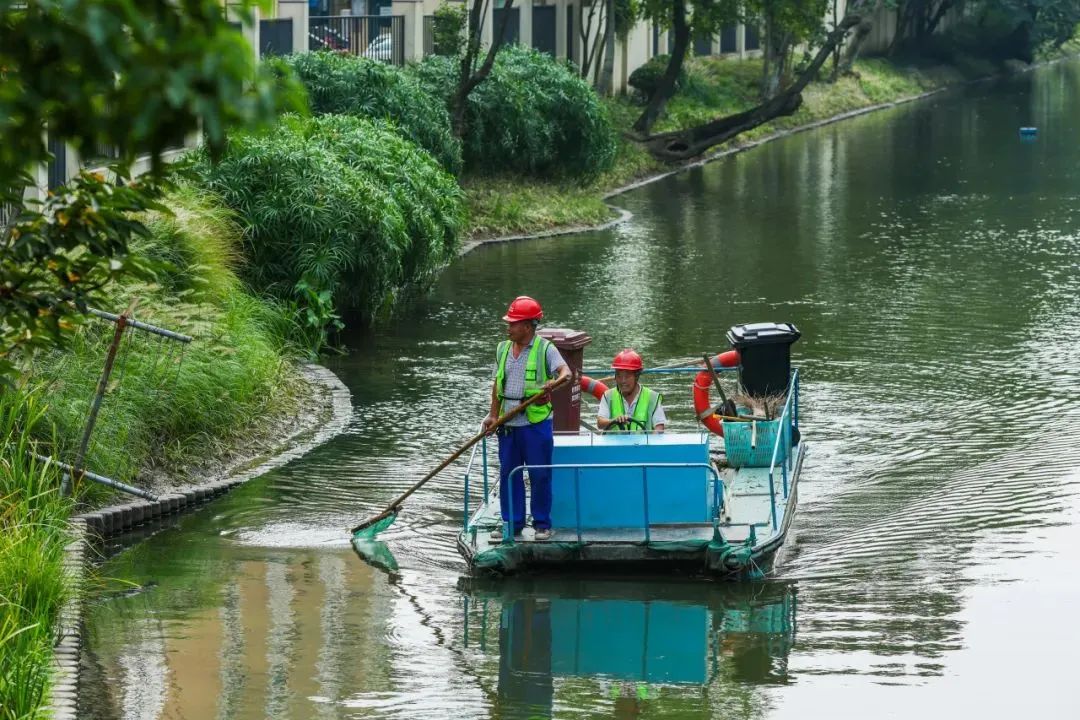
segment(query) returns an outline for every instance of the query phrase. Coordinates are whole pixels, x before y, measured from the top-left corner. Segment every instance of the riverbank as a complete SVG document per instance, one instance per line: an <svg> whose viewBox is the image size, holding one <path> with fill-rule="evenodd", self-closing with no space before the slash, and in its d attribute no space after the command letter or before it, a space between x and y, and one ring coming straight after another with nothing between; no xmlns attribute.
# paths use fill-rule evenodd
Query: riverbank
<svg viewBox="0 0 1080 720"><path fill-rule="evenodd" d="M172 503L117 505L119 521L106 528L104 517L118 515L107 508L86 525L98 533L123 529L177 509L176 490L186 491L224 469L239 473L266 452L294 442L332 415L333 393L316 389L328 385L302 366L303 348L295 345L295 309L287 304L254 296L237 279L239 232L230 215L196 192L184 188L162 200L173 212L145 217L149 233L132 246L145 270L110 287L108 297L98 298L108 311L128 311L138 320L190 338L189 343L130 328L121 337L85 456L85 469L153 493L174 495ZM48 694L60 608L80 595L81 585L64 555L77 529L68 518L127 499L89 480L75 482L73 495L61 498L61 474L55 465L37 459L47 456L71 463L79 453L92 399L117 329L114 322L88 316L83 325L70 331L64 346L22 361L18 385L0 393L0 541L0 706L13 717L32 717ZM225 489L194 490L193 503Z"/></svg>
<svg viewBox="0 0 1080 720"><path fill-rule="evenodd" d="M931 64L903 65L879 57L856 61L854 74L840 78L835 83L813 82L803 92L803 104L796 113L760 126L710 150L704 157L673 165L656 160L627 135L641 111L641 104L626 96L605 100L619 137L615 167L587 185L516 178L471 179L463 183L470 212L469 236L463 245L465 253L483 243L576 232L615 221L619 214L604 201L608 198L664 176L802 130L915 100L947 89L1002 74L1020 72L1080 54L1080 40L1074 39L1058 50L1040 57L1040 62L1030 66L1018 64L1001 69L985 61L968 60L958 65ZM755 106L762 63L756 59L742 60L708 57L687 60L688 83L674 97L653 131L664 132L687 128L718 116L742 111Z"/></svg>

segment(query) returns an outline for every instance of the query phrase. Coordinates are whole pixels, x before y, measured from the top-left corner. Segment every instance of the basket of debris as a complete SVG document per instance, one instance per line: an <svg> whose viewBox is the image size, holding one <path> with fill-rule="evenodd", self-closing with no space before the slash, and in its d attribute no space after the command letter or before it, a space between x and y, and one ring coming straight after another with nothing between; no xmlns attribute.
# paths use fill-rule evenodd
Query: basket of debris
<svg viewBox="0 0 1080 720"><path fill-rule="evenodd" d="M738 397L734 398L739 408L739 416L772 418L774 419L741 421L727 420L722 422L725 451L728 465L732 467L769 467L773 460L773 453L777 443L777 439L783 428L781 418L776 417L783 409L786 398L782 396L758 397ZM776 460L778 464L786 458L790 443L790 438L780 441L780 446L776 453ZM783 424L789 424L789 419L783 418Z"/></svg>

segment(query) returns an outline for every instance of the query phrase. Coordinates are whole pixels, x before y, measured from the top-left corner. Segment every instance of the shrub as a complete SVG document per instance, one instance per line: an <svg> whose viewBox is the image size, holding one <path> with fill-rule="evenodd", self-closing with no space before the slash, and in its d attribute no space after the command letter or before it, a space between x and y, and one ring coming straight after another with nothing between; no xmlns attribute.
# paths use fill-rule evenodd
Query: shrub
<svg viewBox="0 0 1080 720"><path fill-rule="evenodd" d="M331 115L305 119L287 116L273 132L232 136L221 161L212 165L204 157L198 166L209 188L216 192L238 215L245 228L246 263L242 273L252 286L287 300L302 298L310 309L322 314L326 308L311 308L312 299L373 319L392 309L399 290L409 284L426 284L440 267L454 256L458 235L464 223L462 193L454 178L428 155L386 125L357 117Z"/></svg>
<svg viewBox="0 0 1080 720"><path fill-rule="evenodd" d="M590 178L610 168L615 158L616 139L607 111L589 84L569 67L540 52L514 44L500 50L490 76L471 93L468 100L466 135L463 139L466 168L472 172L489 174L510 171L540 176ZM449 102L456 87L458 67L456 59L432 56L411 69L429 91Z"/></svg>
<svg viewBox="0 0 1080 720"><path fill-rule="evenodd" d="M464 48L465 28L467 17L467 10L464 4L455 6L448 3L444 3L434 11L433 22L433 49L435 54L452 57L460 54Z"/></svg>
<svg viewBox="0 0 1080 720"><path fill-rule="evenodd" d="M629 85L640 93L647 102L656 90L670 60L670 56L665 54L655 56L632 72L627 81ZM676 93L685 85L687 78L686 70L684 65L676 79L675 89Z"/></svg>
<svg viewBox="0 0 1080 720"><path fill-rule="evenodd" d="M321 51L296 54L267 62L289 66L308 91L311 110L316 114L348 114L394 123L402 134L429 152L450 172L456 174L461 171L461 147L451 130L450 117L445 105L430 97L416 79L400 69L378 61L350 55Z"/></svg>

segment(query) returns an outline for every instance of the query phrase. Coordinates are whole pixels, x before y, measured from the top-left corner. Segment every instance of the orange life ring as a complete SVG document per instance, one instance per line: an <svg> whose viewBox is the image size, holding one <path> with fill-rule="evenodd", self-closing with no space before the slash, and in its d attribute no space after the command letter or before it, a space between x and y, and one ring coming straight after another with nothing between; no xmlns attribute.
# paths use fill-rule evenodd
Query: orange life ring
<svg viewBox="0 0 1080 720"><path fill-rule="evenodd" d="M603 396L609 389L604 383L594 380L587 376L582 375L580 382L580 390L588 393L598 400L602 400Z"/></svg>
<svg viewBox="0 0 1080 720"><path fill-rule="evenodd" d="M705 427L718 436L723 436L723 428L722 423L715 413L709 397L709 392L712 385L712 373L708 370L703 370L695 377L693 389L693 404L696 415ZM739 355L736 349L719 354L712 361L722 367L736 367L739 362Z"/></svg>
<svg viewBox="0 0 1080 720"><path fill-rule="evenodd" d="M693 389L693 402L694 410L698 418L706 428L715 434L723 437L723 429L721 421L715 413L709 398L709 390L712 384L712 376L708 370L703 370L695 377Z"/></svg>

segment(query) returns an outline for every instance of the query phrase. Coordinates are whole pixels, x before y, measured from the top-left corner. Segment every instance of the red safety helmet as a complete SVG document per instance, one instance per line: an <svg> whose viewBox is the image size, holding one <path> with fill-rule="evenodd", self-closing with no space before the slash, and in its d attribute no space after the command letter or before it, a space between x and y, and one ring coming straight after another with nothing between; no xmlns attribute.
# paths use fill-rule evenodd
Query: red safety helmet
<svg viewBox="0 0 1080 720"><path fill-rule="evenodd" d="M543 311L541 305L534 299L528 296L519 296L512 301L507 312L502 319L507 322L515 322L527 320L539 320L543 318Z"/></svg>
<svg viewBox="0 0 1080 720"><path fill-rule="evenodd" d="M640 371L644 368L641 356L635 350L627 348L617 354L612 363L612 369L619 370L627 370Z"/></svg>

